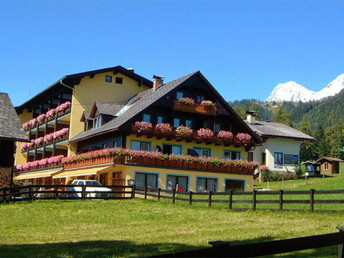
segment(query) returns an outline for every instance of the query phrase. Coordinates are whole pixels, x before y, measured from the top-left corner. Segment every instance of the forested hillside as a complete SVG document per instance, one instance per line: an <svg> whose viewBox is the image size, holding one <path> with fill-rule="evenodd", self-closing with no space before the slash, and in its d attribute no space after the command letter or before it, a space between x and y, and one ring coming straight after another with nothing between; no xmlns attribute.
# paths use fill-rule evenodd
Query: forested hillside
<svg viewBox="0 0 344 258"><path fill-rule="evenodd" d="M242 118L245 119L247 110L255 110L257 113L257 119L265 121L268 120L287 124L316 138L316 142L308 142L303 144L301 154L301 160L313 160L323 156L330 156L344 158L344 153L339 151L344 139L344 90L335 96L321 101L305 102L285 102L281 103L271 102L263 102L256 100L244 100L231 102L229 103Z"/></svg>

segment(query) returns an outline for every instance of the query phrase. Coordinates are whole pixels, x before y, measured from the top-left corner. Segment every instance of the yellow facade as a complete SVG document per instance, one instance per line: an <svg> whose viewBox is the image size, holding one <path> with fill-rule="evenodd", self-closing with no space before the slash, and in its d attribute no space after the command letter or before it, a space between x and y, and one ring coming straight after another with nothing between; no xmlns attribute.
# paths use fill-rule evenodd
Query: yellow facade
<svg viewBox="0 0 344 258"><path fill-rule="evenodd" d="M21 147L22 143L21 142L17 142L16 152L15 159L15 165L26 163L27 159L25 155L23 155L21 151ZM24 109L23 113L19 114L19 117L20 121L22 124L32 119L33 115L33 114L26 109Z"/></svg>
<svg viewBox="0 0 344 258"><path fill-rule="evenodd" d="M96 74L94 77L87 76L82 79L79 84L74 86L72 100L71 115L69 139L70 139L84 130L84 123L79 121L84 111L90 112L93 106L95 101L108 102L121 104L137 93L149 89L149 87L144 85L138 87L138 82L122 74L118 73L115 76L112 72ZM71 144L68 151L68 156L75 154L77 145ZM116 84L115 77L123 78L123 84ZM106 82L104 78L108 75L113 77L111 82Z"/></svg>

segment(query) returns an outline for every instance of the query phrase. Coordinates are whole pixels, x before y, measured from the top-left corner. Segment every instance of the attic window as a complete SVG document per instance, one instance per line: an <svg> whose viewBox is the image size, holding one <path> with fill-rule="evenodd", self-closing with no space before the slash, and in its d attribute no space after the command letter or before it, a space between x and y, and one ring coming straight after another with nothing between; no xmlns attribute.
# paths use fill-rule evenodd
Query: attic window
<svg viewBox="0 0 344 258"><path fill-rule="evenodd" d="M112 81L112 76L106 75L105 78L105 82L111 83Z"/></svg>
<svg viewBox="0 0 344 258"><path fill-rule="evenodd" d="M116 77L115 83L118 84L123 84L123 78L119 77Z"/></svg>

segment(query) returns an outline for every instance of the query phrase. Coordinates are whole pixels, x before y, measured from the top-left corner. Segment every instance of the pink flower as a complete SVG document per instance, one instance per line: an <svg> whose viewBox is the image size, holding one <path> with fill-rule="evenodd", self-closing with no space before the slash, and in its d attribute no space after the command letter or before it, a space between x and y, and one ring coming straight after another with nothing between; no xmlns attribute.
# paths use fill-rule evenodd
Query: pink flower
<svg viewBox="0 0 344 258"><path fill-rule="evenodd" d="M28 144L24 142L21 146L21 149L25 150L26 148L27 150Z"/></svg>
<svg viewBox="0 0 344 258"><path fill-rule="evenodd" d="M180 98L178 101L179 103L187 105L193 105L195 104L195 100L192 98L186 97L182 97L184 98Z"/></svg>
<svg viewBox="0 0 344 258"><path fill-rule="evenodd" d="M159 124L156 124L155 129L155 133L161 134L165 134L169 135L172 134L173 129L172 128L170 124L168 123L163 123Z"/></svg>
<svg viewBox="0 0 344 258"><path fill-rule="evenodd" d="M133 128L132 128L134 132L139 133L150 133L152 132L152 128L153 128L151 123L150 122L140 121L136 121L133 126Z"/></svg>
<svg viewBox="0 0 344 258"><path fill-rule="evenodd" d="M247 144L251 141L252 137L248 134L244 133L240 133L236 135L236 139L240 142L246 144Z"/></svg>
<svg viewBox="0 0 344 258"><path fill-rule="evenodd" d="M217 138L222 141L232 141L233 139L233 133L229 131L222 131L222 130L217 134Z"/></svg>
<svg viewBox="0 0 344 258"><path fill-rule="evenodd" d="M46 116L46 114L42 114L37 117L38 121L43 122Z"/></svg>
<svg viewBox="0 0 344 258"><path fill-rule="evenodd" d="M177 128L176 127L175 134L178 137L183 137L187 138L192 136L193 134L193 130L190 128L182 125Z"/></svg>
<svg viewBox="0 0 344 258"><path fill-rule="evenodd" d="M56 111L55 109L49 109L51 110L47 111L46 115L49 117L52 116L54 116Z"/></svg>
<svg viewBox="0 0 344 258"><path fill-rule="evenodd" d="M39 160L39 164L40 166L44 166L48 164L48 158L44 158L44 159Z"/></svg>
<svg viewBox="0 0 344 258"><path fill-rule="evenodd" d="M44 137L40 137L36 139L35 140L35 144L39 144L43 143Z"/></svg>
<svg viewBox="0 0 344 258"><path fill-rule="evenodd" d="M202 106L213 107L217 106L216 105L216 104L209 100L203 100L201 103Z"/></svg>
<svg viewBox="0 0 344 258"><path fill-rule="evenodd" d="M23 164L20 164L16 166L16 168L19 172L20 171L23 169Z"/></svg>
<svg viewBox="0 0 344 258"><path fill-rule="evenodd" d="M198 136L203 139L210 140L214 138L214 134L213 131L207 128L202 128L198 130L197 133Z"/></svg>

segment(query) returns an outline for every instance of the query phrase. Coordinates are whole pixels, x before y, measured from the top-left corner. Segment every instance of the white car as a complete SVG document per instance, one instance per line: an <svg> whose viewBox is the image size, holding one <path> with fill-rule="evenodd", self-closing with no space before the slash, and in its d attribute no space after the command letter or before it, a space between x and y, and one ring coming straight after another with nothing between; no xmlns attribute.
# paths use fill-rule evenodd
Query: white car
<svg viewBox="0 0 344 258"><path fill-rule="evenodd" d="M103 187L98 187L103 185L101 185L101 183L96 180L74 180L70 185L74 187L69 187L68 190L71 191L77 191L77 193L75 193L71 194L71 197L82 197L82 186L86 186L86 192L91 192L86 194L86 197L110 197L113 195L109 194L113 191L111 189ZM108 193L103 193L105 192L110 192ZM100 192L101 193L96 193L96 192Z"/></svg>

